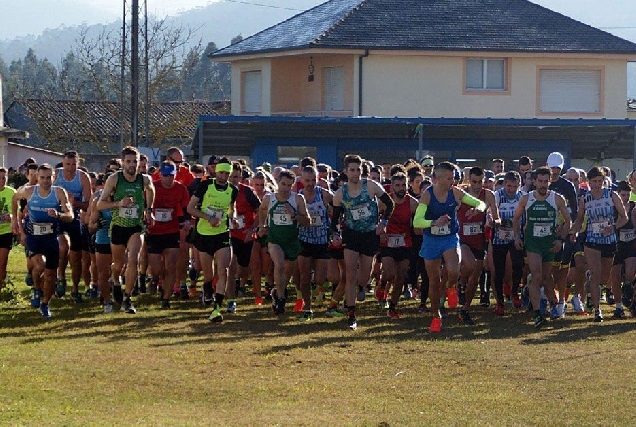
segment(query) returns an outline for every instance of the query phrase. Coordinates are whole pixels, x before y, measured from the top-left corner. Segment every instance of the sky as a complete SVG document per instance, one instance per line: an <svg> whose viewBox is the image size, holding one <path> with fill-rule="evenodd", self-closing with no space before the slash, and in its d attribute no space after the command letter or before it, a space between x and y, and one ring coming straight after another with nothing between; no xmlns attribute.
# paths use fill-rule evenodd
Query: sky
<svg viewBox="0 0 636 427"><path fill-rule="evenodd" d="M83 24L109 23L118 19L122 15L123 0L0 0L0 10L3 10L3 22L0 26L0 40L39 34L45 29ZM588 24L605 30L619 36L636 42L636 6L634 0L532 0L534 2ZM231 1L241 3L248 7L260 7L266 14L267 8L262 5L281 5L290 9L308 8L323 2L323 0L148 0L148 13L161 17L168 16L217 1ZM289 10L290 17L299 11ZM144 0L139 0L141 5ZM133 0L127 0L128 4Z"/></svg>

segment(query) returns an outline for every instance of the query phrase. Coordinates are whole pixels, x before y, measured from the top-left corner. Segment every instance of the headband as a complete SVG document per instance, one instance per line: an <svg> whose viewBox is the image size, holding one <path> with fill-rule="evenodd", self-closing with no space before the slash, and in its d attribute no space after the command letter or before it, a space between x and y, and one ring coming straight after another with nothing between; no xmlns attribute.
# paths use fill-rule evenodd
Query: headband
<svg viewBox="0 0 636 427"><path fill-rule="evenodd" d="M216 164L215 172L224 172L231 173L232 171L232 165L228 163L220 163Z"/></svg>

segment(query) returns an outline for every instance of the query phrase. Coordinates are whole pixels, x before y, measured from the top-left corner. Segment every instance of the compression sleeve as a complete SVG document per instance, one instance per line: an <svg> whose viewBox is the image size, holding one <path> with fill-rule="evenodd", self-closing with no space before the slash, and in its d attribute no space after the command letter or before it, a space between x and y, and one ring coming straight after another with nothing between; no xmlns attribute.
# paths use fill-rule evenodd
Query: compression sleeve
<svg viewBox="0 0 636 427"><path fill-rule="evenodd" d="M390 218L391 214L394 209L394 203L390 196L389 196L385 191L380 198L380 200L386 207L384 214L384 218L386 219Z"/></svg>
<svg viewBox="0 0 636 427"><path fill-rule="evenodd" d="M413 227L423 229L431 227L433 221L425 219L425 216L428 208L428 204L420 203L417 208L413 220Z"/></svg>
<svg viewBox="0 0 636 427"><path fill-rule="evenodd" d="M482 201L467 193L465 193L461 201L463 203L475 208L481 212L485 212L487 207L487 205Z"/></svg>
<svg viewBox="0 0 636 427"><path fill-rule="evenodd" d="M344 212L344 208L341 206L333 206L333 211L331 223L330 228L330 232L333 233L337 232L337 226L340 222L341 217Z"/></svg>

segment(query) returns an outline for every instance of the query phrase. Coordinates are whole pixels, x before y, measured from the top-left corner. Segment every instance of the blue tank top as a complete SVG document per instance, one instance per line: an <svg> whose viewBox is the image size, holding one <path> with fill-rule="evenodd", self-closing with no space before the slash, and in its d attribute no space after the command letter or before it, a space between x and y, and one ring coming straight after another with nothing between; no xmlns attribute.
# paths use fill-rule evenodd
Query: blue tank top
<svg viewBox="0 0 636 427"><path fill-rule="evenodd" d="M107 209L99 211L99 221L103 224L101 228L96 232L95 239L96 244L111 244L109 233L111 220L112 220L112 209ZM103 190L99 190L96 196L99 200L103 192Z"/></svg>
<svg viewBox="0 0 636 427"><path fill-rule="evenodd" d="M342 189L343 198L342 202L345 212L345 222L346 228L359 232L367 232L374 231L378 225L379 217L377 201L369 197L367 186L367 179L362 179L362 185L361 192L356 198L351 198L348 193L348 182L344 183Z"/></svg>
<svg viewBox="0 0 636 427"><path fill-rule="evenodd" d="M75 201L83 202L83 196L82 187L80 179L80 172L76 170L75 176L72 180L68 181L63 176L63 169L57 169L56 179L54 185L64 188ZM78 208L74 208L74 211L78 211Z"/></svg>
<svg viewBox="0 0 636 427"><path fill-rule="evenodd" d="M315 196L312 202L306 200L307 210L311 218L309 227L299 226L299 240L310 244L323 245L328 243L328 234L330 223L327 213L327 209L323 201L322 192L323 191L321 187L316 187ZM302 189L298 192L304 195L304 191Z"/></svg>
<svg viewBox="0 0 636 427"><path fill-rule="evenodd" d="M429 186L426 190L430 195L430 200L425 218L433 221L445 215L450 216L450 222L447 226L439 227L433 226L424 230L425 236L442 237L458 233L459 225L456 214L458 206L452 188L448 190L446 201L443 203L439 202L435 196L433 190L433 186Z"/></svg>
<svg viewBox="0 0 636 427"><path fill-rule="evenodd" d="M59 212L62 209L54 187L52 187L49 195L45 197L40 196L39 191L39 185L36 184L32 194L27 202L27 206L28 214L25 218L24 228L26 233L38 237L55 237L57 234L59 220L48 215L47 210L53 208Z"/></svg>
<svg viewBox="0 0 636 427"><path fill-rule="evenodd" d="M501 226L495 227L492 242L495 245L501 245L508 244L514 241L514 234L512 231L512 223L515 211L523 194L520 190L512 197L508 197L503 187L494 193L495 199L499 210L499 214L501 221Z"/></svg>
<svg viewBox="0 0 636 427"><path fill-rule="evenodd" d="M611 190L606 188L599 198L595 198L590 190L583 198L585 206L585 213L587 218L586 237L586 242L596 244L616 244L616 233L611 233L608 237L602 234L603 227L614 223L615 217L615 208L611 194Z"/></svg>

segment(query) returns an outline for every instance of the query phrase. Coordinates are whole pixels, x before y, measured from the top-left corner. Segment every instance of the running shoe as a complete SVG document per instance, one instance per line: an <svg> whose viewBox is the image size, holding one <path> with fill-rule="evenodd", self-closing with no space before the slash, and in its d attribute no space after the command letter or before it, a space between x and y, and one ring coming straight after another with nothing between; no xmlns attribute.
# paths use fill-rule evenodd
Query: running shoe
<svg viewBox="0 0 636 427"><path fill-rule="evenodd" d="M55 294L56 297L61 298L65 295L67 286L66 279L56 279L56 283Z"/></svg>
<svg viewBox="0 0 636 427"><path fill-rule="evenodd" d="M130 314L136 314L136 310L132 303L131 299L129 297L123 299L120 309L120 311Z"/></svg>
<svg viewBox="0 0 636 427"><path fill-rule="evenodd" d="M375 297L378 301L382 301L386 299L385 296L385 287L380 285L375 287Z"/></svg>
<svg viewBox="0 0 636 427"><path fill-rule="evenodd" d="M408 285L405 285L405 287L403 295L405 300L411 299L412 297L412 293Z"/></svg>
<svg viewBox="0 0 636 427"><path fill-rule="evenodd" d="M564 302L559 302L556 307L557 307L557 318L561 319L565 318L566 314L566 303Z"/></svg>
<svg viewBox="0 0 636 427"><path fill-rule="evenodd" d="M433 317L429 328L429 332L438 333L440 333L442 329L442 319L437 317Z"/></svg>
<svg viewBox="0 0 636 427"><path fill-rule="evenodd" d="M418 307L417 312L421 314L421 313L425 313L429 312L429 310L425 302L421 302Z"/></svg>
<svg viewBox="0 0 636 427"><path fill-rule="evenodd" d="M357 301L361 302L365 301L366 297L366 290L364 286L358 286L359 290L357 296Z"/></svg>
<svg viewBox="0 0 636 427"><path fill-rule="evenodd" d="M227 313L235 313L237 309L237 304L235 300L229 300L228 303L226 310Z"/></svg>
<svg viewBox="0 0 636 427"><path fill-rule="evenodd" d="M558 307L558 305L553 303L551 303L550 315L550 319L553 320L559 318Z"/></svg>
<svg viewBox="0 0 636 427"><path fill-rule="evenodd" d="M617 308L614 310L613 319L625 319L625 315L624 310L623 308Z"/></svg>
<svg viewBox="0 0 636 427"><path fill-rule="evenodd" d="M594 312L594 317L593 321L599 323L604 321L602 313L600 309L595 309Z"/></svg>
<svg viewBox="0 0 636 427"><path fill-rule="evenodd" d="M180 285L179 296L181 300L187 300L190 298L188 289L187 285L182 285L181 287Z"/></svg>
<svg viewBox="0 0 636 427"><path fill-rule="evenodd" d="M462 309L459 314L459 319L463 324L468 325L474 325L475 323L470 314L469 311Z"/></svg>
<svg viewBox="0 0 636 427"><path fill-rule="evenodd" d="M170 309L170 301L167 299L162 299L161 302L161 309Z"/></svg>
<svg viewBox="0 0 636 427"><path fill-rule="evenodd" d="M98 285L94 283L95 284L91 284L89 295L90 298L98 298L99 294L99 289Z"/></svg>
<svg viewBox="0 0 636 427"><path fill-rule="evenodd" d="M546 297L544 295L542 298L541 296L539 310L542 316L545 316L547 312L548 301Z"/></svg>
<svg viewBox="0 0 636 427"><path fill-rule="evenodd" d="M534 326L535 328L539 328L544 324L546 320L545 319L541 314L539 314L534 317Z"/></svg>
<svg viewBox="0 0 636 427"><path fill-rule="evenodd" d="M394 309L389 309L387 314L389 318L393 319L397 319L401 318L401 315Z"/></svg>
<svg viewBox="0 0 636 427"><path fill-rule="evenodd" d="M280 315L284 314L286 309L285 308L286 300L283 298L281 298L276 300L274 311L276 315Z"/></svg>
<svg viewBox="0 0 636 427"><path fill-rule="evenodd" d="M449 308L453 309L457 307L458 305L458 297L456 288L454 286L452 287L447 289L446 291L446 295L448 306Z"/></svg>
<svg viewBox="0 0 636 427"><path fill-rule="evenodd" d="M355 317L349 317L348 320L348 328L351 330L356 330L357 328L357 321Z"/></svg>
<svg viewBox="0 0 636 427"><path fill-rule="evenodd" d="M302 312L303 310L304 304L304 300L301 298L297 298L293 309L294 312Z"/></svg>
<svg viewBox="0 0 636 427"><path fill-rule="evenodd" d="M388 309L390 305L390 304L385 298L385 300L380 302L380 308L383 309Z"/></svg>
<svg viewBox="0 0 636 427"><path fill-rule="evenodd" d="M487 308L491 307L490 306L490 301L488 293L482 293L480 296L480 306Z"/></svg>
<svg viewBox="0 0 636 427"><path fill-rule="evenodd" d="M104 303L103 308L103 313L105 314L109 314L113 312L113 305L112 301L108 301Z"/></svg>
<svg viewBox="0 0 636 427"><path fill-rule="evenodd" d="M38 289L32 289L30 300L30 303L33 308L39 308L41 304L41 299L43 295L43 294L42 290Z"/></svg>
<svg viewBox="0 0 636 427"><path fill-rule="evenodd" d="M584 308L579 296L578 295L574 295L571 300L572 308L574 313L578 315L588 314L587 313L587 312Z"/></svg>
<svg viewBox="0 0 636 427"><path fill-rule="evenodd" d="M43 318L48 319L52 317L51 310L50 312L49 307L47 303L41 303L39 308L41 315Z"/></svg>
<svg viewBox="0 0 636 427"><path fill-rule="evenodd" d="M498 316L504 316L505 314L504 304L502 303L497 303L496 307L494 308L493 313Z"/></svg>
<svg viewBox="0 0 636 427"><path fill-rule="evenodd" d="M191 298L195 299L197 296L197 287L195 286L190 286L188 289L188 293L190 297Z"/></svg>
<svg viewBox="0 0 636 427"><path fill-rule="evenodd" d="M512 290L511 285L507 284L504 284L503 287L503 293L507 300L509 300L511 296L511 292Z"/></svg>
<svg viewBox="0 0 636 427"><path fill-rule="evenodd" d="M206 307L210 306L213 302L214 301L213 290L212 284L210 282L206 282L203 284L203 288L202 301L205 307Z"/></svg>
<svg viewBox="0 0 636 427"><path fill-rule="evenodd" d="M305 310L299 319L301 322L305 322L309 321L313 319L313 311L309 310Z"/></svg>
<svg viewBox="0 0 636 427"><path fill-rule="evenodd" d="M254 304L258 306L262 306L263 302L263 298L261 297L256 297L254 303Z"/></svg>
<svg viewBox="0 0 636 427"><path fill-rule="evenodd" d="M518 309L522 307L523 305L521 300L517 294L513 294L512 297L513 307Z"/></svg>
<svg viewBox="0 0 636 427"><path fill-rule="evenodd" d="M337 306L335 307L330 307L326 309L325 315L328 317L335 318L339 318L344 317L345 314L341 311L339 310Z"/></svg>
<svg viewBox="0 0 636 427"><path fill-rule="evenodd" d="M211 313L209 317L209 320L216 323L219 323L223 321L223 317L221 313L220 307L215 307L213 311Z"/></svg>
<svg viewBox="0 0 636 427"><path fill-rule="evenodd" d="M71 299L76 303L83 303L83 301L81 293L77 292L72 292L71 295Z"/></svg>

